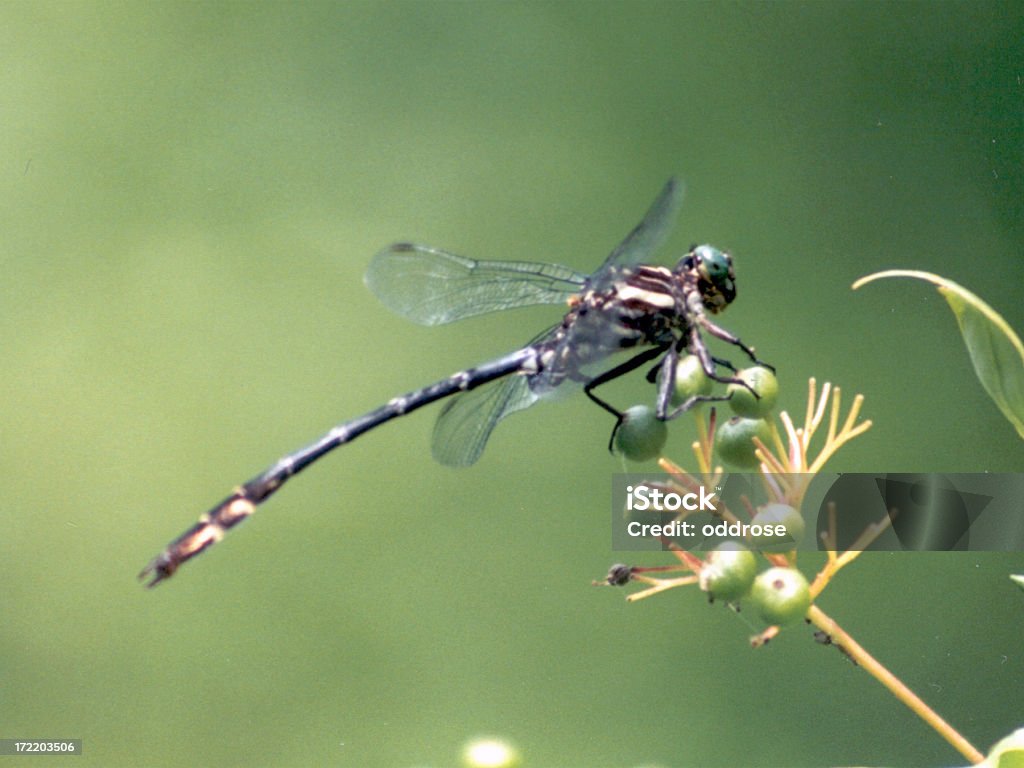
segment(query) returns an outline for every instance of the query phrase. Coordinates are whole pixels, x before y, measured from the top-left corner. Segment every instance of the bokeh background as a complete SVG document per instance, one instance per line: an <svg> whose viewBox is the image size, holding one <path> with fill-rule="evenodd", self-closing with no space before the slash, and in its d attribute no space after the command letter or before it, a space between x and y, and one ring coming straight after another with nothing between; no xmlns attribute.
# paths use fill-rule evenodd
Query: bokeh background
<svg viewBox="0 0 1024 768"><path fill-rule="evenodd" d="M591 271L635 224L670 173L685 178L689 196L665 263L693 242L712 242L735 252L740 297L722 321L779 368L783 407L802 415L809 375L864 394L873 429L837 456L834 471L1021 471L1023 444L978 386L945 303L926 285L893 280L851 292L854 278L890 266L931 270L963 283L1024 330L1024 14L1020 3L193 3L4 1L0 13L0 737L82 737L81 766L453 766L466 739L489 733L514 741L530 766L949 765L966 762L859 670L797 626L757 653L746 647L753 623L682 589L635 605L589 583L620 557L609 550L609 477L624 466L605 450L610 421L582 397L535 409L504 422L478 466L455 472L429 460L432 408L376 431L305 473L224 542L153 592L138 586L135 572L203 511L279 456L392 396L514 348L557 318L557 310L531 309L438 329L415 328L380 307L361 282L370 257L386 243L407 238L482 258L554 261ZM824 594L822 606L982 749L1021 723L1023 597L1005 576L1024 570L1021 554L866 555ZM652 397L639 376L608 391L622 405ZM692 425L676 423L666 453L687 464Z"/></svg>

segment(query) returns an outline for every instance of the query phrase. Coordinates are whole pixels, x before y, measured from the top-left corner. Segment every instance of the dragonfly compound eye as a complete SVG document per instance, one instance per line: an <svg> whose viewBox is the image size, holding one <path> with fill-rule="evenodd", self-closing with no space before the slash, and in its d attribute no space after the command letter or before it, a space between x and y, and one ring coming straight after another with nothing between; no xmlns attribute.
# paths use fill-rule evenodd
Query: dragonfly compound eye
<svg viewBox="0 0 1024 768"><path fill-rule="evenodd" d="M709 244L695 247L694 251L702 277L708 281L717 284L730 278L732 265L730 256Z"/></svg>

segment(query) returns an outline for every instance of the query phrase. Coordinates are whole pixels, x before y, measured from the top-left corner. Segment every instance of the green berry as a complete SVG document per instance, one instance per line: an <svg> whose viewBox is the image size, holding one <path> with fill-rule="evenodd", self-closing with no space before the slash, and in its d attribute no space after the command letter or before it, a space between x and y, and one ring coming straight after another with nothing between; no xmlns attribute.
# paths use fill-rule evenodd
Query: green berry
<svg viewBox="0 0 1024 768"><path fill-rule="evenodd" d="M654 409L643 404L627 409L615 432L614 445L625 457L633 461L646 461L659 455L666 442L668 432L666 424L658 418Z"/></svg>
<svg viewBox="0 0 1024 768"><path fill-rule="evenodd" d="M733 417L718 427L715 443L718 454L722 461L740 468L753 468L757 466L758 461L755 455L755 447L751 439L756 436L766 444L770 438L770 428L767 422L761 419L752 419L737 417Z"/></svg>
<svg viewBox="0 0 1024 768"><path fill-rule="evenodd" d="M804 617L810 605L810 597L809 586L804 575L794 568L774 567L762 573L755 579L750 597L761 618L770 625L783 625L792 623Z"/></svg>
<svg viewBox="0 0 1024 768"><path fill-rule="evenodd" d="M675 406L680 405L693 396L701 396L710 394L712 387L712 381L707 376L698 358L694 355L686 355L677 362L675 373L675 386L671 394L671 403ZM659 374L664 375L664 369Z"/></svg>
<svg viewBox="0 0 1024 768"><path fill-rule="evenodd" d="M751 544L760 550L773 553L787 552L797 548L802 540L805 529L805 523L798 511L789 505L778 503L772 503L760 508L750 524L763 527L771 526L778 534L780 526L785 528L785 535L766 535L751 538Z"/></svg>
<svg viewBox="0 0 1024 768"><path fill-rule="evenodd" d="M740 542L726 541L708 554L699 575L701 589L709 593L711 598L729 602L738 600L748 593L753 583L756 574L757 560L754 554Z"/></svg>
<svg viewBox="0 0 1024 768"><path fill-rule="evenodd" d="M736 415L749 418L763 418L771 412L776 402L778 394L778 383L774 373L770 369L760 366L755 366L737 372L736 376L751 388L738 383L731 383L727 390L730 406Z"/></svg>

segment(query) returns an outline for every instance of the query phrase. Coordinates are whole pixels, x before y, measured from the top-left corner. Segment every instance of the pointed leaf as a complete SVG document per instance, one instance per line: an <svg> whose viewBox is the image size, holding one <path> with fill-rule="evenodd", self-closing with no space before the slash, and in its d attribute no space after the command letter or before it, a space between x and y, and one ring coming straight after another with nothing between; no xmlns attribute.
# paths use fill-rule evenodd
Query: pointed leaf
<svg viewBox="0 0 1024 768"><path fill-rule="evenodd" d="M981 299L955 282L930 273L910 270L888 270L863 277L853 284L854 289L880 278L891 277L910 277L933 283L950 306L957 320L975 371L983 387L1022 438L1024 438L1024 344L1003 318Z"/></svg>

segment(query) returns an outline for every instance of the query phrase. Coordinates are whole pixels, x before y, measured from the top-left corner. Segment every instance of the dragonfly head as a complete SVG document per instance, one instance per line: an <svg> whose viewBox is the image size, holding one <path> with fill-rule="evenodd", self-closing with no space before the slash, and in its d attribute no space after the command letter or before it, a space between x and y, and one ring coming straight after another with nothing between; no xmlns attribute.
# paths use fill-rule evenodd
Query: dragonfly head
<svg viewBox="0 0 1024 768"><path fill-rule="evenodd" d="M725 309L736 298L735 275L730 255L708 244L695 246L680 262L676 270L688 272L696 277L698 290L701 295L704 306L710 313L716 313Z"/></svg>

